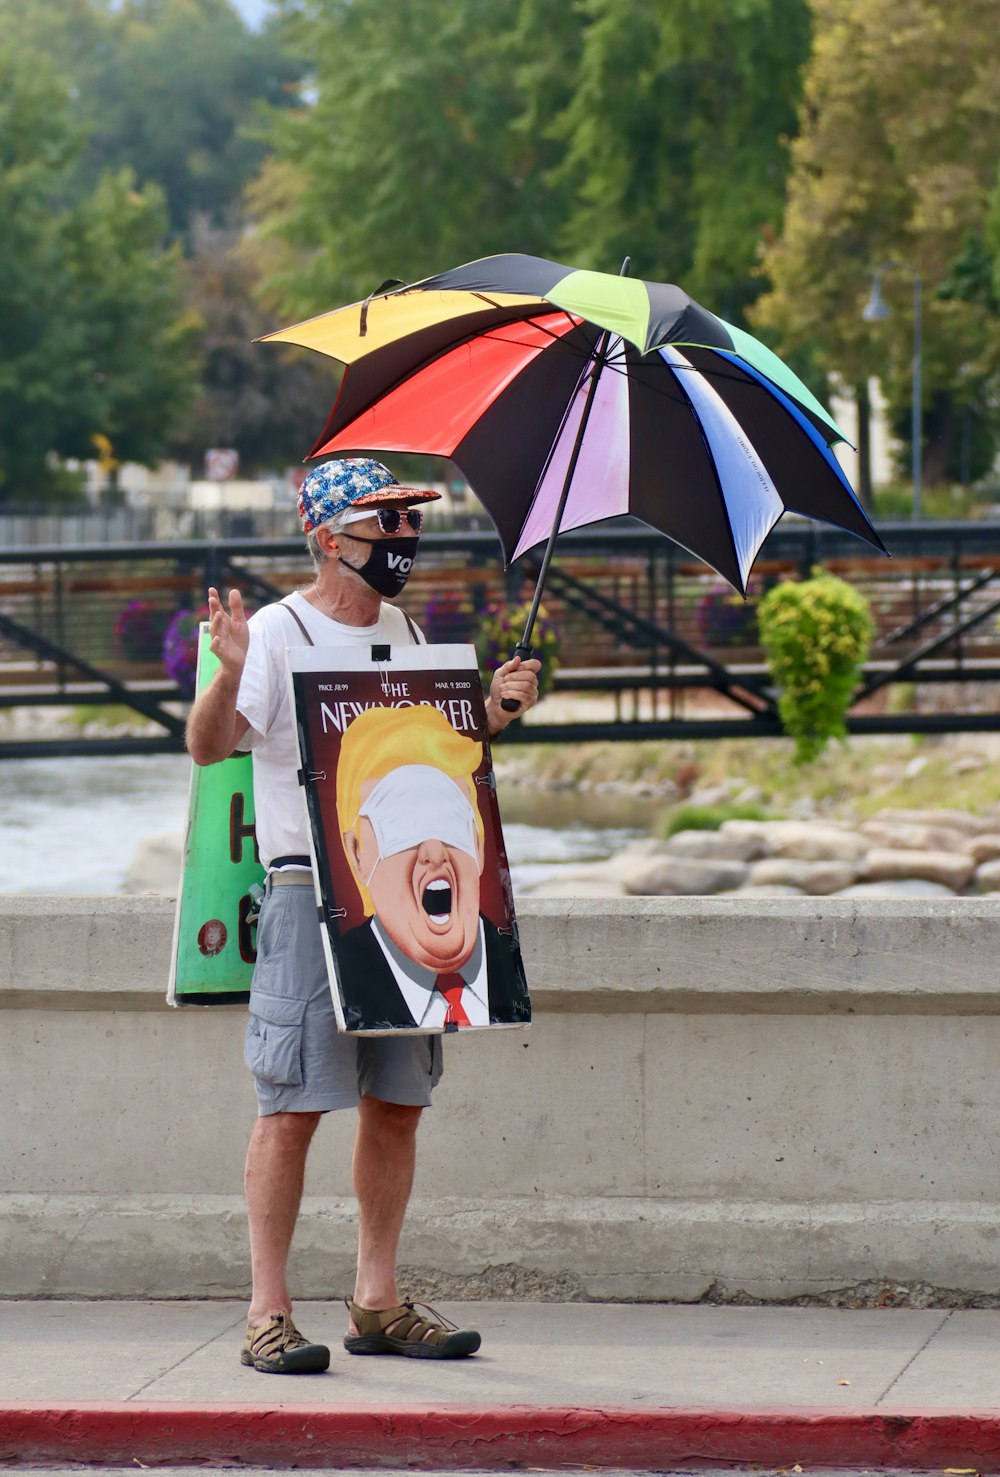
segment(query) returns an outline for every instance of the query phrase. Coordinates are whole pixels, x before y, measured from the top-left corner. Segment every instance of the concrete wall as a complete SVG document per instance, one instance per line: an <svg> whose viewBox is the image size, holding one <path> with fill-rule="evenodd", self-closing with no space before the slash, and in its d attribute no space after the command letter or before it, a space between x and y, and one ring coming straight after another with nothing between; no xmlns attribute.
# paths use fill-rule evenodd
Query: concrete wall
<svg viewBox="0 0 1000 1477"><path fill-rule="evenodd" d="M447 1041L445 1078L424 1121L415 1197L402 1251L409 1286L424 1293L693 1300L715 1283L759 1296L789 1296L883 1277L988 1291L1000 1285L1000 981L1000 912L995 901L647 899L522 901L518 910L537 1019L530 1028ZM5 898L0 924L0 1164L0 1294L237 1295L248 1285L240 1170L255 1103L242 1063L243 1008L169 1010L163 1002L173 914L167 898ZM354 1254L349 1162L353 1114L329 1114L317 1136L293 1260L298 1295L333 1296L349 1288Z"/></svg>

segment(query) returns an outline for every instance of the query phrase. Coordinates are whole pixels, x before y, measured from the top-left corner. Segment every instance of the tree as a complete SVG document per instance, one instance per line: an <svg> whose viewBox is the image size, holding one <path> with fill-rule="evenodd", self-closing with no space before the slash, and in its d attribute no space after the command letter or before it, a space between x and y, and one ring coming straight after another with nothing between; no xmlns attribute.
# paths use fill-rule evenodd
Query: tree
<svg viewBox="0 0 1000 1477"><path fill-rule="evenodd" d="M630 254L640 275L677 281L725 316L737 318L761 287L752 274L762 240L780 222L787 165L784 137L794 129L799 92L799 72L809 49L809 16L805 0L680 0L668 7L651 0L583 0L587 21L577 82L560 124L568 146L556 177L575 181L575 201L564 232L564 253L587 265L614 271L623 256Z"/></svg>
<svg viewBox="0 0 1000 1477"><path fill-rule="evenodd" d="M794 127L799 68L809 49L807 0L599 0L408 0L304 0L293 9L297 50L316 59L308 106L272 119L273 154L252 194L269 285L287 314L304 314L365 293L390 273L409 280L480 254L517 249L614 271L628 253L643 276L672 276L734 317L760 289L751 272L762 235L780 221L786 165L783 135Z"/></svg>
<svg viewBox="0 0 1000 1477"><path fill-rule="evenodd" d="M197 399L171 440L171 455L200 466L209 447L224 446L238 449L242 470L276 469L300 461L324 425L338 387L334 365L327 359L304 355L278 345L257 345L252 340L275 326L254 299L255 278L237 233L201 224L194 232L191 256L187 264L187 301L197 312L203 325L199 338L203 362Z"/></svg>
<svg viewBox="0 0 1000 1477"><path fill-rule="evenodd" d="M292 99L302 64L277 45L272 31L250 32L229 0L0 0L7 44L21 54L38 54L68 84L82 143L69 184L80 198L90 193L103 173L129 167L140 184L157 183L166 196L168 229L172 237L186 237L196 217L232 224L238 219L244 186L260 165L265 146L254 126L257 108L264 104L278 108Z"/></svg>
<svg viewBox="0 0 1000 1477"><path fill-rule="evenodd" d="M107 44L89 64L84 104L92 122L84 161L90 182L106 170L129 166L140 182L156 182L166 194L169 233L186 237L196 216L231 225L238 220L243 187L259 166L265 146L253 126L257 108L266 103L277 108L287 102L302 68L275 43L273 34L250 32L229 0L125 0L106 17Z"/></svg>
<svg viewBox="0 0 1000 1477"><path fill-rule="evenodd" d="M0 52L0 316L5 325L0 357L0 497L33 497L52 479L49 456L92 456L95 436L106 437L116 457L150 461L161 455L173 423L186 408L195 371L191 343L197 324L182 310L179 253L161 248L165 219L162 197L154 186L138 191L127 171L101 177L93 194L79 202L74 199L73 174L80 145L69 91L37 57L18 58Z"/></svg>
<svg viewBox="0 0 1000 1477"><path fill-rule="evenodd" d="M162 247L167 214L162 193L153 185L137 191L129 169L100 176L94 194L66 216L63 226L71 309L82 325L81 356L75 369L91 392L78 400L77 432L70 435L71 416L56 448L64 455L89 456L95 431L107 436L117 459L151 463L165 455L172 430L195 398L198 367L196 341L202 323L183 301L184 287L180 246Z"/></svg>
<svg viewBox="0 0 1000 1477"><path fill-rule="evenodd" d="M74 148L65 95L45 69L19 68L8 52L0 52L0 320L4 325L0 362L0 496L9 496L12 490L34 491L33 480L44 472L45 455L56 441L61 415L73 392L74 362L81 344L80 325L63 316L60 308L69 285L63 241L54 208Z"/></svg>
<svg viewBox="0 0 1000 1477"><path fill-rule="evenodd" d="M979 305L938 289L950 279L969 238L982 238L987 194L995 179L1000 141L1000 101L995 86L1000 40L988 0L970 0L959 12L937 0L814 0L815 28L781 236L764 255L760 267L774 286L753 310L756 321L781 337L785 348L811 351L822 369L861 394L870 373L881 373L896 420L904 421L911 391L912 327L910 284L905 274L887 275L883 288L894 309L888 323L867 326L860 316L875 265L902 258L920 274L925 288L924 381L929 440L925 469L931 482L944 476L956 419L942 409L958 392L971 402L995 374L1000 354L998 324Z"/></svg>
<svg viewBox="0 0 1000 1477"><path fill-rule="evenodd" d="M409 0L404 6L383 0L304 0L290 23L291 45L314 60L307 95L299 109L271 116L272 153L250 195L253 213L259 223L258 248L271 298L285 314L302 316L366 293L388 276L411 280L476 256L514 249L550 254L554 237L553 194L543 174L555 149L550 139L517 126L531 82L522 70L547 42L546 35L525 37L518 0ZM530 12L556 13L556 6L532 2Z"/></svg>

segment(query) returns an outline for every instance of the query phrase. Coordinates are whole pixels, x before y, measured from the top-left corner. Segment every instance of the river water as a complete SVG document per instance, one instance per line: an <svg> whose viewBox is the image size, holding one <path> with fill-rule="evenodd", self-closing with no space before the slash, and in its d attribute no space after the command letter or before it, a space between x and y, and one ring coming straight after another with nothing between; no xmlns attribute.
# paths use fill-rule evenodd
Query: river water
<svg viewBox="0 0 1000 1477"><path fill-rule="evenodd" d="M191 765L184 755L97 758L0 761L0 893L72 893L109 894L121 891L137 844L150 837L183 830ZM556 874L565 865L604 858L633 838L645 834L649 802L620 797L580 797L570 793L509 790L499 788L505 840L516 892Z"/></svg>

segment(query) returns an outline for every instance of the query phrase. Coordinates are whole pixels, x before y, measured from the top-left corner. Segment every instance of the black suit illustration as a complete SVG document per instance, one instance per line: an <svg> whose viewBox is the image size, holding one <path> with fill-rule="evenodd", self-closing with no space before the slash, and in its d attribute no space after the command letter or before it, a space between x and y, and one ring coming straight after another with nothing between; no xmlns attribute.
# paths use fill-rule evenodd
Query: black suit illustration
<svg viewBox="0 0 1000 1477"><path fill-rule="evenodd" d="M344 1008L346 1029L350 1031L412 1028L417 1025L405 1001L372 927L373 919L350 930L334 943L333 951ZM488 919L480 915L486 954L490 1024L526 1024L532 1016L517 934L505 935Z"/></svg>

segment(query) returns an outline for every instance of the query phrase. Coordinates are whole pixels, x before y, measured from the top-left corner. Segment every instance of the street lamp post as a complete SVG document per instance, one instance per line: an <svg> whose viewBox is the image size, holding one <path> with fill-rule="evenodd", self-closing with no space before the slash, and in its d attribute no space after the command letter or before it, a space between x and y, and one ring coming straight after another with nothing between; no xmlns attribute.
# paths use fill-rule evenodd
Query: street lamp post
<svg viewBox="0 0 1000 1477"><path fill-rule="evenodd" d="M915 520L920 516L922 476L922 282L920 276L909 262L895 259L880 263L874 270L869 299L861 313L865 321L882 321L892 316L882 294L881 284L883 273L892 270L904 270L912 277L914 295L911 424L912 513Z"/></svg>

